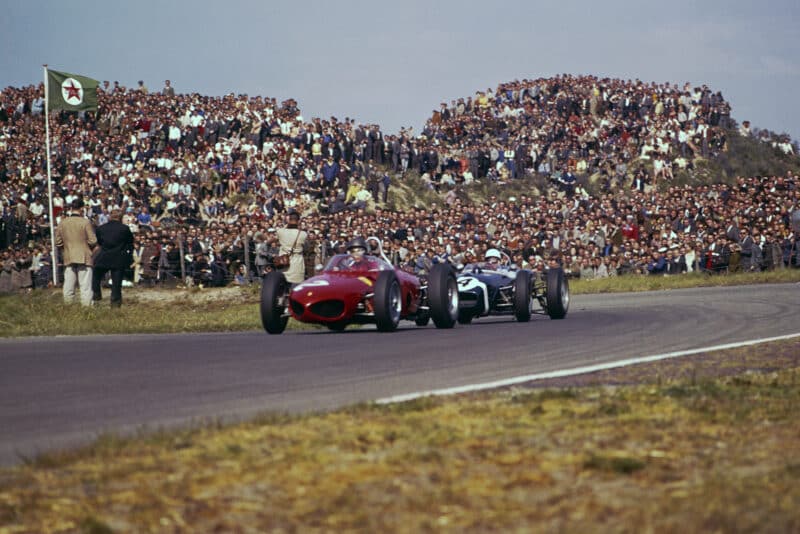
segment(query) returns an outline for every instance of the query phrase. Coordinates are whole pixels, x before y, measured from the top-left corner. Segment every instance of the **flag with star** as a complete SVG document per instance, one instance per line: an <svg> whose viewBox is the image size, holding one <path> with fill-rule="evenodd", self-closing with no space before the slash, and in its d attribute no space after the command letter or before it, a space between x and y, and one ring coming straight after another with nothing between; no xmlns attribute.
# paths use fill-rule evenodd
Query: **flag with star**
<svg viewBox="0 0 800 534"><path fill-rule="evenodd" d="M48 81L48 107L52 110L59 109L73 111L97 111L97 93L98 81L84 76L51 70L47 69Z"/></svg>

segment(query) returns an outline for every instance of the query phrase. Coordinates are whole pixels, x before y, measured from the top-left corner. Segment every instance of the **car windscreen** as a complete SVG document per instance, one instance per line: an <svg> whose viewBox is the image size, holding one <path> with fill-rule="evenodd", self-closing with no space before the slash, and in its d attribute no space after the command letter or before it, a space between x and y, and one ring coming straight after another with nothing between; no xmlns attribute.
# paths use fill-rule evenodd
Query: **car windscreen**
<svg viewBox="0 0 800 534"><path fill-rule="evenodd" d="M360 261L356 261L353 257L348 254L341 254L335 256L330 259L325 267L324 272L376 272L386 270L391 270L392 266L380 258L366 254Z"/></svg>

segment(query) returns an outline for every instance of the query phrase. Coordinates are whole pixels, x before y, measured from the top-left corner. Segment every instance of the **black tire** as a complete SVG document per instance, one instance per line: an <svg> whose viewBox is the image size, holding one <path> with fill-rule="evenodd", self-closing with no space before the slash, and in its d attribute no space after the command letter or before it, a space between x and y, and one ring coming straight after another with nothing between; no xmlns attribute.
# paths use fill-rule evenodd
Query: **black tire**
<svg viewBox="0 0 800 534"><path fill-rule="evenodd" d="M349 324L345 321L335 321L337 322L329 323L326 325L329 330L337 332L343 332L348 325Z"/></svg>
<svg viewBox="0 0 800 534"><path fill-rule="evenodd" d="M283 273L274 271L267 274L262 281L260 307L261 320L265 331L271 334L281 334L285 329L288 322L288 315L285 315L289 290L289 285Z"/></svg>
<svg viewBox="0 0 800 534"><path fill-rule="evenodd" d="M437 328L452 328L455 324L458 317L459 309L458 288L456 278L450 266L446 264L435 264L428 277L428 297L430 309L430 315Z"/></svg>
<svg viewBox="0 0 800 534"><path fill-rule="evenodd" d="M420 310L417 315L415 319L415 325L422 327L427 326L430 320L430 312L427 310Z"/></svg>
<svg viewBox="0 0 800 534"><path fill-rule="evenodd" d="M570 298L568 281L562 268L550 268L547 273L547 283L546 292L547 312L551 319L562 319L566 316L568 311Z"/></svg>
<svg viewBox="0 0 800 534"><path fill-rule="evenodd" d="M393 271L382 271L379 275L375 285L374 298L374 309L377 329L382 332L390 332L395 330L399 323L402 310L402 291L397 277Z"/></svg>
<svg viewBox="0 0 800 534"><path fill-rule="evenodd" d="M459 311L457 320L459 324L466 325L470 324L473 319L473 315L469 311L465 311L461 310L463 311Z"/></svg>
<svg viewBox="0 0 800 534"><path fill-rule="evenodd" d="M532 315L532 303L533 299L532 290L532 280L530 271L526 270L522 270L518 272L514 282L514 314L518 322L529 322Z"/></svg>

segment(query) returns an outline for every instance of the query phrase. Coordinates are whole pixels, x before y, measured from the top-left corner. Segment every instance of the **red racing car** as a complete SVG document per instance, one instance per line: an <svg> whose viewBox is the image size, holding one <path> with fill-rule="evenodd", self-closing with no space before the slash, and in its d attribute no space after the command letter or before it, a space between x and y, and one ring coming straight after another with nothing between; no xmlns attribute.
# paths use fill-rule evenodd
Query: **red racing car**
<svg viewBox="0 0 800 534"><path fill-rule="evenodd" d="M418 326L425 326L431 318L437 328L453 328L458 316L458 290L455 275L449 265L437 263L424 280L393 266L384 253L379 239L372 237L366 240L358 237L354 251L348 246L348 253L333 256L320 274L307 279L291 288L282 272L275 271L268 273L262 281L260 310L263 328L270 334L279 334L283 332L290 316L301 322L323 325L334 331L342 331L350 324L376 324L378 330L384 332L395 331L401 319L414 320ZM378 244L375 253L369 255L367 241ZM362 252L356 256L350 252Z"/></svg>

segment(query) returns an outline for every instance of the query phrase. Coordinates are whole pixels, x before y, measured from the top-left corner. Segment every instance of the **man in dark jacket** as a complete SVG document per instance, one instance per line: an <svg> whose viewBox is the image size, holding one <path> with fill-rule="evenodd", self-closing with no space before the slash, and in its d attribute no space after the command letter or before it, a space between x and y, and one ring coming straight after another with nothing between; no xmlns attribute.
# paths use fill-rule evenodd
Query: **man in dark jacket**
<svg viewBox="0 0 800 534"><path fill-rule="evenodd" d="M122 215L121 211L116 209L111 212L108 222L98 227L96 233L99 250L94 260L94 269L92 281L93 300L98 301L102 300L101 283L106 273L110 271L112 284L111 295L111 307L121 307L122 299L122 282L125 271L132 265L132 253L134 241L132 232L128 226L121 222Z"/></svg>

